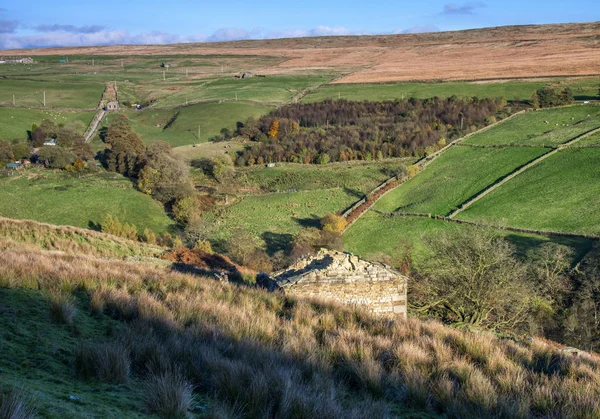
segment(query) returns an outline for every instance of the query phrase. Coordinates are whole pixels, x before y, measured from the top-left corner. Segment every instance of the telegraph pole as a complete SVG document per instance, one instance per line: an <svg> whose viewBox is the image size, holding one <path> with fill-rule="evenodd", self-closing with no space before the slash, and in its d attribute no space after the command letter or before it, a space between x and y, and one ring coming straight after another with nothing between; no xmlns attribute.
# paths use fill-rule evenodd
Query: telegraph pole
<svg viewBox="0 0 600 419"><path fill-rule="evenodd" d="M198 129L198 142L200 142L201 132L201 127L199 124Z"/></svg>
<svg viewBox="0 0 600 419"><path fill-rule="evenodd" d="M96 65L95 64L95 60L93 57L92 62L92 66Z"/></svg>
<svg viewBox="0 0 600 419"><path fill-rule="evenodd" d="M46 93L44 90L43 95L43 105L45 108L46 104Z"/></svg>
<svg viewBox="0 0 600 419"><path fill-rule="evenodd" d="M163 71L163 81L166 81L165 71Z"/></svg>
<svg viewBox="0 0 600 419"><path fill-rule="evenodd" d="M238 100L238 95L236 91L235 96L236 103Z"/></svg>
<svg viewBox="0 0 600 419"><path fill-rule="evenodd" d="M15 105L15 96L13 93L12 98L13 108Z"/></svg>
<svg viewBox="0 0 600 419"><path fill-rule="evenodd" d="M188 78L188 70L186 67L186 78Z"/></svg>

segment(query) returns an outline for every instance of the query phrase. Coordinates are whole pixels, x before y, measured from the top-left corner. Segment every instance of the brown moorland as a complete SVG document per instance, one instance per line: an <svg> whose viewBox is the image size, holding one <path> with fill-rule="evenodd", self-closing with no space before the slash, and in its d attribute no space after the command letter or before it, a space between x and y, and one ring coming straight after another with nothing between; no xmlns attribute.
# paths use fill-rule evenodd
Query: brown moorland
<svg viewBox="0 0 600 419"><path fill-rule="evenodd" d="M51 49L31 49L10 51L11 55L87 54L135 56L140 55L203 55L216 54L237 56L244 55L282 57L282 61L266 66L259 71L264 74L277 74L298 71L327 70L347 74L334 82L341 83L355 83L430 80L488 80L542 77L598 75L600 71L600 22L566 24L510 26L447 32L394 35L329 37L242 41L219 43L196 43L165 45L121 45L98 47L78 47Z"/></svg>

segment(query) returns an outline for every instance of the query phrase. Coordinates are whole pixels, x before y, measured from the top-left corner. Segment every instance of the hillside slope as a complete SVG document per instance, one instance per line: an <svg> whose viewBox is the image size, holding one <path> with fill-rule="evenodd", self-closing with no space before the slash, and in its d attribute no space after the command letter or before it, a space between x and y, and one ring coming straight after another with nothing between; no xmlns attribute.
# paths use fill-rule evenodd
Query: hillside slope
<svg viewBox="0 0 600 419"><path fill-rule="evenodd" d="M455 330L434 322L378 318L351 308L294 298L177 272L171 267L28 249L6 249L0 253L0 361L2 392L20 395L18 388L26 389L39 414L45 417L75 417L105 415L137 417L155 413L163 417L183 417L186 413L200 417L392 417L405 414L411 417L433 417L442 414L452 417L597 417L600 413L600 359L593 355L571 356L554 345L537 340L517 341Z"/></svg>
<svg viewBox="0 0 600 419"><path fill-rule="evenodd" d="M424 80L477 80L598 74L600 22L566 24L511 26L447 32L395 35L329 37L247 41L220 43L197 43L169 45L146 45L64 48L52 50L52 54L69 55L89 54L112 55L201 55L218 54L235 56L246 55L278 57L282 60L268 64L260 71L264 74L275 74L300 70L336 70L348 75L337 80L342 83L355 83ZM10 51L19 55L47 55L49 50L41 49Z"/></svg>

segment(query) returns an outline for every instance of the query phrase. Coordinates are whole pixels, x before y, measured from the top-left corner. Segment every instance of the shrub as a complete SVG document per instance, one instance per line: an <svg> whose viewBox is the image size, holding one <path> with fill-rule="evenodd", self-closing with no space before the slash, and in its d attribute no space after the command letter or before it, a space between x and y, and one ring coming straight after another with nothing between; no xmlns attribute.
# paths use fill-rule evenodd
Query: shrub
<svg viewBox="0 0 600 419"><path fill-rule="evenodd" d="M21 392L13 390L5 393L0 388L0 418L5 419L32 419L36 417L36 410L31 405L30 399Z"/></svg>
<svg viewBox="0 0 600 419"><path fill-rule="evenodd" d="M183 224L186 224L193 220L199 218L200 214L200 210L198 201L196 195L191 195L177 201L173 206L173 214L176 220Z"/></svg>
<svg viewBox="0 0 600 419"><path fill-rule="evenodd" d="M114 342L102 344L94 343L82 343L76 348L75 359L76 370L81 377L86 378L96 378L104 382L111 383L126 383L129 377L131 366L129 351L123 344Z"/></svg>
<svg viewBox="0 0 600 419"><path fill-rule="evenodd" d="M51 168L55 168L62 169L71 164L76 160L76 156L68 150L61 147L55 146L44 146L40 148L37 154L38 156L38 160L47 164Z"/></svg>
<svg viewBox="0 0 600 419"><path fill-rule="evenodd" d="M58 291L55 291L50 294L49 302L50 300L50 311L52 319L59 324L71 324L77 312L76 304L72 296L66 293Z"/></svg>
<svg viewBox="0 0 600 419"><path fill-rule="evenodd" d="M180 372L169 370L159 374L154 374L150 376L144 385L144 402L147 409L151 412L165 418L185 418L194 401L193 394L193 387Z"/></svg>
<svg viewBox="0 0 600 419"><path fill-rule="evenodd" d="M346 219L342 216L337 215L333 214L326 214L321 221L322 230L336 233L340 233L344 230L347 225Z"/></svg>
<svg viewBox="0 0 600 419"><path fill-rule="evenodd" d="M143 233L142 238L143 241L150 244L157 244L157 239L155 233L151 230L147 228L146 228Z"/></svg>
<svg viewBox="0 0 600 419"><path fill-rule="evenodd" d="M213 253L213 250L210 241L203 239L201 239L196 242L196 244L195 248L198 249L203 252L211 254Z"/></svg>

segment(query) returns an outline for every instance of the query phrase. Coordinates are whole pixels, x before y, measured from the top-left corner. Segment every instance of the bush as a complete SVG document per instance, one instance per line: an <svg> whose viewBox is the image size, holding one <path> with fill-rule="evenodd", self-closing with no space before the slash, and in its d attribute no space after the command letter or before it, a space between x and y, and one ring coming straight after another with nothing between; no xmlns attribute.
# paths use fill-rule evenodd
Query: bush
<svg viewBox="0 0 600 419"><path fill-rule="evenodd" d="M202 239L201 239L196 242L196 244L195 248L200 250L201 251L210 254L214 253L213 252L212 246L210 242L210 241Z"/></svg>
<svg viewBox="0 0 600 419"><path fill-rule="evenodd" d="M168 370L162 373L151 375L144 385L144 403L149 412L153 413L165 418L185 418L194 401L193 394L193 387L180 372Z"/></svg>
<svg viewBox="0 0 600 419"><path fill-rule="evenodd" d="M103 344L93 343L82 343L76 348L75 359L75 364L77 372L82 378L96 378L104 382L118 384L127 382L130 374L131 366L129 351L122 343L107 343Z"/></svg>
<svg viewBox="0 0 600 419"><path fill-rule="evenodd" d="M38 161L42 162L48 165L49 168L53 168L64 169L67 165L71 164L75 161L76 157L73 153L68 150L61 147L55 146L44 146L40 148L37 154L38 158Z"/></svg>
<svg viewBox="0 0 600 419"><path fill-rule="evenodd" d="M5 419L32 419L36 417L36 410L31 405L31 403L27 396L20 392L14 390L4 393L0 388L0 418Z"/></svg>
<svg viewBox="0 0 600 419"><path fill-rule="evenodd" d="M337 215L333 214L326 214L321 221L322 230L325 231L337 233L341 233L345 229L347 225L346 219L342 216Z"/></svg>
<svg viewBox="0 0 600 419"><path fill-rule="evenodd" d="M72 296L63 292L55 291L50 294L49 302L50 300L50 311L52 319L59 324L72 324L74 318L77 312L76 304Z"/></svg>

